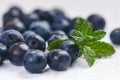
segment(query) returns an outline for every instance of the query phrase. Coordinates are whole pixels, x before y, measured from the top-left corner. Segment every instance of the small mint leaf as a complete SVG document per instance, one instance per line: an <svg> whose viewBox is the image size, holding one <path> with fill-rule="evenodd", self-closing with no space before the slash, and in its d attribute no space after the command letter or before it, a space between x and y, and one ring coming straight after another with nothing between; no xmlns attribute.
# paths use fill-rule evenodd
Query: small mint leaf
<svg viewBox="0 0 120 80"><path fill-rule="evenodd" d="M104 37L106 34L106 32L102 30L97 30L93 32L91 36L93 36L95 40L101 40L103 37L104 39Z"/></svg>
<svg viewBox="0 0 120 80"><path fill-rule="evenodd" d="M68 41L66 39L64 40L58 39L60 40L57 40L50 42L47 49L51 51L52 50L57 49L60 45L61 44L65 41Z"/></svg>
<svg viewBox="0 0 120 80"><path fill-rule="evenodd" d="M110 56L115 53L115 50L113 46L107 43L98 41L96 42L95 42L89 46L93 49L94 49L97 59L98 58L106 57Z"/></svg>
<svg viewBox="0 0 120 80"><path fill-rule="evenodd" d="M75 42L78 46L82 46L81 45L83 41L83 35L80 31L74 30L73 29L71 36L73 40L73 42Z"/></svg>
<svg viewBox="0 0 120 80"><path fill-rule="evenodd" d="M83 35L84 37L88 34L92 32L93 30L89 23L84 19L82 18L78 18L76 21L75 28L73 29L80 31Z"/></svg>
<svg viewBox="0 0 120 80"><path fill-rule="evenodd" d="M83 38L75 36L72 36L72 40L76 45L80 47L84 44L83 39Z"/></svg>
<svg viewBox="0 0 120 80"><path fill-rule="evenodd" d="M102 30L97 30L88 35L87 36L85 39L85 44L90 44L94 42L102 39L106 34L106 32Z"/></svg>
<svg viewBox="0 0 120 80"><path fill-rule="evenodd" d="M87 62L90 67L94 64L95 60L95 54L94 50L87 46L84 46L83 49L84 56Z"/></svg>
<svg viewBox="0 0 120 80"><path fill-rule="evenodd" d="M79 31L75 30L73 30L71 35L73 36L77 36L78 37L83 38L83 34Z"/></svg>

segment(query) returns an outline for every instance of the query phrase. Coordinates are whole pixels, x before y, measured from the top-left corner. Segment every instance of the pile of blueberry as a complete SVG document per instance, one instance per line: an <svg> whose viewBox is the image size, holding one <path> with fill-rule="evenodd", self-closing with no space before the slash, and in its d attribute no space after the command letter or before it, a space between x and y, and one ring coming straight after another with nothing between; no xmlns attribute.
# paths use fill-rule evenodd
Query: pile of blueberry
<svg viewBox="0 0 120 80"><path fill-rule="evenodd" d="M4 60L9 60L13 65L20 66L24 66L26 70L32 73L42 73L47 65L52 69L57 71L61 71L65 70L80 56L79 54L79 50L78 46L76 46L74 42L70 41L63 42L58 49L52 51L48 51L47 49L47 45L51 42L55 40L62 39L66 39L70 38L70 33L74 28L74 26L76 18L72 19L71 19L65 15L63 11L59 9L54 9L50 11L46 11L38 9L34 10L32 13L28 14L24 13L20 8L16 7L13 7L9 9L9 11L4 14L3 19L3 26L2 30L0 34L0 62L1 66ZM90 22L93 27L94 30L103 29L104 29L105 25L105 21L101 16L97 15L90 15L87 20ZM111 35L112 41L114 41L117 43L115 44L120 44L120 42L117 38L120 40L120 36L118 35L119 36L114 35L117 34L119 32L120 35L120 28L119 30L115 30Z"/></svg>

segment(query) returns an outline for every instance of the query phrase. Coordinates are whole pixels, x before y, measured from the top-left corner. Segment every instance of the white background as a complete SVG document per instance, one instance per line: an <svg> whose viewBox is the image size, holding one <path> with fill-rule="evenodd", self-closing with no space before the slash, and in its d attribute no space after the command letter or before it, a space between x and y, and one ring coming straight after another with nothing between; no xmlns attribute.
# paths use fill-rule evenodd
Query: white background
<svg viewBox="0 0 120 80"><path fill-rule="evenodd" d="M0 68L0 80L120 80L120 48L119 46L115 46L116 50L116 54L111 57L110 58L97 60L95 64L90 68L88 67L83 59L78 59L67 71L59 72L49 70L41 74L31 74L26 71L23 67L17 67L12 65L8 62L4 62L6 63L1 67ZM110 39L109 38L109 33L114 29L118 27L120 27L120 0L0 0L0 24L1 24L0 26L2 26L2 16L4 12L10 8L10 6L14 5L18 5L22 7L25 10L23 11L31 12L33 9L38 8L49 10L54 9L52 8L58 7L62 8L66 13L66 14L72 18L79 16L86 18L91 14L96 13L97 13L103 16L105 19L107 23L105 30L107 33L106 37L103 40L107 42L111 43Z"/></svg>

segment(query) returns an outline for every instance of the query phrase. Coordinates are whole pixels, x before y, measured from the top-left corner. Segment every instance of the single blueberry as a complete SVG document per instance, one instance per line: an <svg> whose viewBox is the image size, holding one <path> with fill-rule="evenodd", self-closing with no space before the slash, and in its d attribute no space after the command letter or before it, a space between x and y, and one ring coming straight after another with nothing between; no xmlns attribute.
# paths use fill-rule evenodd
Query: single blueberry
<svg viewBox="0 0 120 80"><path fill-rule="evenodd" d="M105 28L105 22L104 18L96 14L94 14L90 16L87 18L88 23L89 22L90 22L93 28L93 30L105 29L103 28Z"/></svg>
<svg viewBox="0 0 120 80"><path fill-rule="evenodd" d="M51 69L58 71L62 71L66 70L69 66L71 62L71 58L67 51L56 49L58 50L54 50L48 53L47 57L48 61L48 64Z"/></svg>
<svg viewBox="0 0 120 80"><path fill-rule="evenodd" d="M11 16L15 17L19 17L19 18L24 14L21 8L20 8L16 6L12 7L11 7L9 11L8 11Z"/></svg>
<svg viewBox="0 0 120 80"><path fill-rule="evenodd" d="M15 18L9 21L5 24L4 25L3 29L6 30L10 29L14 29L22 33L26 30L26 28L24 24L17 18Z"/></svg>
<svg viewBox="0 0 120 80"><path fill-rule="evenodd" d="M67 28L70 28L70 23L67 19L63 18L61 19L59 19L55 20L51 27L53 31L57 30L61 30L65 32L66 33L70 32L68 31L69 29Z"/></svg>
<svg viewBox="0 0 120 80"><path fill-rule="evenodd" d="M78 58L80 54L79 53L79 48L78 47L74 42L70 41L66 41L64 42L60 45L59 49L65 50L70 54L72 61L71 59L71 63L72 63Z"/></svg>
<svg viewBox="0 0 120 80"><path fill-rule="evenodd" d="M25 31L23 34L24 39L25 39L31 35L36 34L35 32L28 30L29 31Z"/></svg>
<svg viewBox="0 0 120 80"><path fill-rule="evenodd" d="M17 42L24 42L24 39L21 33L15 30L11 29L10 29L8 30L7 30L3 32L2 33L0 37L0 41L5 44L8 48L13 44Z"/></svg>
<svg viewBox="0 0 120 80"><path fill-rule="evenodd" d="M17 66L22 66L23 64L23 58L25 54L29 49L29 47L23 42L19 42L14 44L9 48L8 53L8 59L9 59L11 63Z"/></svg>
<svg viewBox="0 0 120 80"><path fill-rule="evenodd" d="M7 47L2 43L0 43L0 64L1 66L3 62L7 57Z"/></svg>
<svg viewBox="0 0 120 80"><path fill-rule="evenodd" d="M44 21L48 21L50 25L51 24L54 22L54 18L53 17L50 13L51 12L46 11L42 11L39 15L40 20Z"/></svg>
<svg viewBox="0 0 120 80"><path fill-rule="evenodd" d="M51 31L49 23L45 21L40 21L42 22L38 21L37 22L33 22L30 26L30 30L34 31L35 33L40 35L41 36L46 40L48 40L49 36L50 38L51 32Z"/></svg>
<svg viewBox="0 0 120 80"><path fill-rule="evenodd" d="M46 43L44 39L40 36L36 34L31 34L33 35L28 36L25 41L26 43L27 44L28 44L30 48L35 49L39 49L43 51L45 51L46 47Z"/></svg>
<svg viewBox="0 0 120 80"><path fill-rule="evenodd" d="M54 9L50 12L53 17L55 18L62 19L64 16L65 18L65 16L64 12L60 9L56 9L58 8Z"/></svg>
<svg viewBox="0 0 120 80"><path fill-rule="evenodd" d="M43 51L37 50L31 50L27 52L24 57L24 66L26 70L32 73L39 73L43 72L47 64L47 58L45 54L46 53L41 52Z"/></svg>
<svg viewBox="0 0 120 80"><path fill-rule="evenodd" d="M111 32L110 37L110 38L112 42L113 43L117 45L120 45L120 28L116 28L118 29L115 29Z"/></svg>
<svg viewBox="0 0 120 80"><path fill-rule="evenodd" d="M3 16L3 22L4 24L11 19L16 18L20 19L20 21L22 17L24 13L23 13L22 9L18 8L20 7L15 6L11 8L10 8L8 12L6 12Z"/></svg>

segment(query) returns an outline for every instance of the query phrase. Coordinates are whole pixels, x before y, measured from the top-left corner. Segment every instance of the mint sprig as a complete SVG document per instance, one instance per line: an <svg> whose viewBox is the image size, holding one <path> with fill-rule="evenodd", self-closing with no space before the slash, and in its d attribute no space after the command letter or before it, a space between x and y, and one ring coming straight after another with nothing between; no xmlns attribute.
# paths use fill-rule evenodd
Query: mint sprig
<svg viewBox="0 0 120 80"><path fill-rule="evenodd" d="M83 48L84 56L86 60L87 61L89 66L92 66L94 64L95 60L96 56L95 58L95 54L94 50L87 46L84 46Z"/></svg>
<svg viewBox="0 0 120 80"><path fill-rule="evenodd" d="M86 60L89 66L92 66L97 58L102 58L110 56L115 53L115 50L113 46L105 42L100 41L106 34L106 32L102 30L93 31L92 27L91 27L87 21L82 18L78 18L76 22L75 27L71 34L72 39L70 40L72 41L79 47L79 51L80 55L81 53L85 56L84 57ZM62 43L67 40L57 40L52 42L51 42L48 47L49 50L57 49L60 45Z"/></svg>

